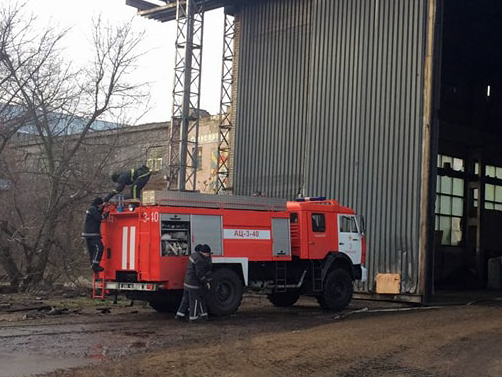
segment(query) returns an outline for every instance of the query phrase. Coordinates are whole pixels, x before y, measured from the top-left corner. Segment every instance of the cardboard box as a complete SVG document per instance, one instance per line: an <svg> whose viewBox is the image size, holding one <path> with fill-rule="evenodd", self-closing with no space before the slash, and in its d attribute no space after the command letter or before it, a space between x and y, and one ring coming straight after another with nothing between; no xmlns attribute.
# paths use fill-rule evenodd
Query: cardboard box
<svg viewBox="0 0 502 377"><path fill-rule="evenodd" d="M379 294L400 294L400 274L382 273L378 273L376 276L376 292Z"/></svg>

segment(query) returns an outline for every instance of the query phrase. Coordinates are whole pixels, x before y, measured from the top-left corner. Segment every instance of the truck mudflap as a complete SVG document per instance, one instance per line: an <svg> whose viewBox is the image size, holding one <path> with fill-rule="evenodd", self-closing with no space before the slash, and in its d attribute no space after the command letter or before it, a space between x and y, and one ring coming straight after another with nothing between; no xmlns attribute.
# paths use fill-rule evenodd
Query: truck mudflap
<svg viewBox="0 0 502 377"><path fill-rule="evenodd" d="M159 284L151 283L143 283L121 282L106 282L105 287L106 290L127 291L155 291L159 290Z"/></svg>
<svg viewBox="0 0 502 377"><path fill-rule="evenodd" d="M362 283L366 282L368 277L368 273L367 270L364 265L360 264L361 265L357 265L353 266L354 276L354 280L355 280Z"/></svg>
<svg viewBox="0 0 502 377"><path fill-rule="evenodd" d="M362 265L361 266L361 279L358 280L363 283L367 281L368 275L367 269Z"/></svg>

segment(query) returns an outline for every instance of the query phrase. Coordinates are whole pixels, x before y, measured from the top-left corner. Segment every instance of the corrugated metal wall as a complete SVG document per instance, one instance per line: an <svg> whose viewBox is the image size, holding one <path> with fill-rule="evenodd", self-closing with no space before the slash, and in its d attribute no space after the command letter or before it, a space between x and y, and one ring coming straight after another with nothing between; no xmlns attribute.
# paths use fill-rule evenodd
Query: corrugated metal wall
<svg viewBox="0 0 502 377"><path fill-rule="evenodd" d="M303 186L305 196L324 195L335 198L365 215L367 224L369 281L369 289L374 290L374 277L377 272L398 272L402 274L402 292L419 293L419 235L422 158L422 110L426 5L424 0L273 0L243 7L239 16L241 26L235 134L234 193L249 194L258 189L271 196L294 198Z"/></svg>
<svg viewBox="0 0 502 377"><path fill-rule="evenodd" d="M241 21L240 29L239 54L237 83L237 107L236 122L241 126L235 128L235 148L234 187L238 186L237 190L248 194L256 190L264 191L267 195L287 198L293 196L299 189L302 183L303 160L308 146L305 138L306 126L308 122L310 62L312 58L310 53L311 0L289 0L268 2L245 9L239 17Z"/></svg>

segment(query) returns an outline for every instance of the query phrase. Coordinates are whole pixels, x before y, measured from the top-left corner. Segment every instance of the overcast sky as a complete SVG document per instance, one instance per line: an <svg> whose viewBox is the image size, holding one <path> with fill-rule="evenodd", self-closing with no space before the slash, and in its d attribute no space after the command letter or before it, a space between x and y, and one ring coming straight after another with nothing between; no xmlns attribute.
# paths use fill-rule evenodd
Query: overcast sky
<svg viewBox="0 0 502 377"><path fill-rule="evenodd" d="M63 27L72 27L66 41L66 49L71 59L80 63L84 63L90 59L86 54L86 50L82 48L82 43L90 40L93 17L101 14L104 20L109 20L113 22L132 20L135 29L139 31L144 30L145 34L143 49L147 51L140 62L136 73L139 81L150 83L151 95L151 110L141 119L140 123L163 121L169 120L172 112L172 90L174 74L173 68L174 62L175 21L164 23L146 19L136 15L136 9L126 5L124 0L87 0L83 1L67 0L25 0L28 11L33 13L45 21L50 21L53 26L57 24ZM219 110L223 22L223 11L220 9L205 13L205 21L202 70L201 101L201 108L215 115ZM12 3L16 0L0 0L0 4Z"/></svg>

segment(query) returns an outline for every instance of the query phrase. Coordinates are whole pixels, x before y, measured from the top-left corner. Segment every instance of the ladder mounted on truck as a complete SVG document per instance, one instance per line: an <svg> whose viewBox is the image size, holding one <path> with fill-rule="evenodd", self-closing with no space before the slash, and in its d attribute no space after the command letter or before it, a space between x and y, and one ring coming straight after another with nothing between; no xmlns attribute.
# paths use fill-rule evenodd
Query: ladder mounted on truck
<svg viewBox="0 0 502 377"><path fill-rule="evenodd" d="M159 205L181 207L214 208L227 209L235 209L265 211L286 211L287 205L287 201L284 199L265 197L233 196L207 194L187 192L181 192L162 190L144 190L142 194L143 197L142 202L143 205Z"/></svg>
<svg viewBox="0 0 502 377"><path fill-rule="evenodd" d="M96 271L93 274L92 294L92 298L95 299L104 299L106 294L106 285L104 277L104 271L100 272ZM102 277L99 277L101 273Z"/></svg>
<svg viewBox="0 0 502 377"><path fill-rule="evenodd" d="M274 290L278 293L282 292L286 292L287 288L287 263L283 261L276 261L275 266L276 267L275 274L275 286Z"/></svg>

